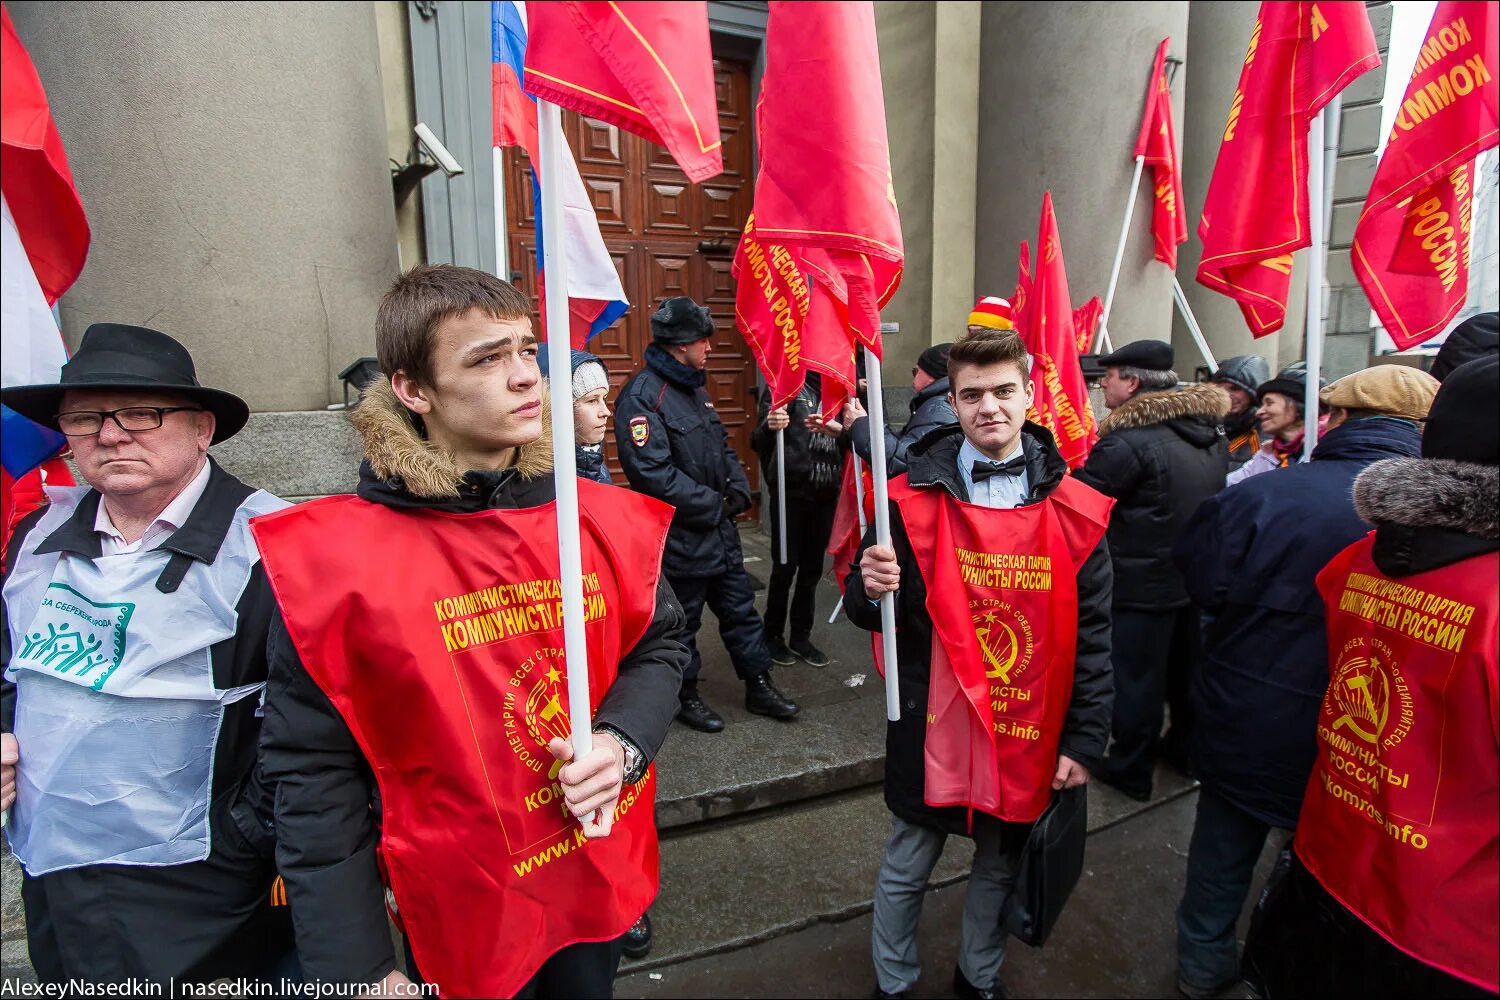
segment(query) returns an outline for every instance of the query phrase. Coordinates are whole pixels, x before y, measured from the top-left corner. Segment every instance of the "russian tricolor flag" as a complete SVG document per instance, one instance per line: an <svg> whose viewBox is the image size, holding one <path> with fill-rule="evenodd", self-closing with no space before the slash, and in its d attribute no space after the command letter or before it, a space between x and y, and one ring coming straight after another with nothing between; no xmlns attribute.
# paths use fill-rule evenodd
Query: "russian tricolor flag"
<svg viewBox="0 0 1500 1000"><path fill-rule="evenodd" d="M0 384L6 386L55 383L68 357L51 306L74 281L84 265L90 238L89 228L41 82L5 8L0 7L0 338ZM66 438L0 405L0 540L7 536L14 518L26 512L18 497L24 495L31 506L40 501L40 477L34 471L61 450ZM49 466L53 483L71 482L65 466L60 461Z"/></svg>
<svg viewBox="0 0 1500 1000"><path fill-rule="evenodd" d="M628 301L599 229L597 219L575 162L570 153L561 165L565 229L563 238L567 257L572 346L582 349L588 340L617 321L628 310ZM536 99L524 92L524 62L527 34L525 4L511 0L492 0L492 45L493 145L524 147L533 165L533 200L536 210L538 293L543 294L543 239L552 236L542 232L540 187L536 167L540 163ZM558 148L568 150L566 141L559 136Z"/></svg>

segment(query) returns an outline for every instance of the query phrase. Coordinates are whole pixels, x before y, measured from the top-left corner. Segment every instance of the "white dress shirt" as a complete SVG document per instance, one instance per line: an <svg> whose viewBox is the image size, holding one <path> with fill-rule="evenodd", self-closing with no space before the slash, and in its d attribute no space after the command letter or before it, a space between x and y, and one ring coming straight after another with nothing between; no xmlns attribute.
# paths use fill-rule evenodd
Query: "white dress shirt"
<svg viewBox="0 0 1500 1000"><path fill-rule="evenodd" d="M101 537L101 556L106 557L155 549L183 525L206 490L210 472L209 462L205 461L201 470L152 522L140 539L132 543L125 540L113 523L101 498L93 528Z"/></svg>
<svg viewBox="0 0 1500 1000"><path fill-rule="evenodd" d="M972 476L972 469L975 462L992 462L966 439L960 449L957 460L960 473L972 503L985 507L1008 509L1020 506L1029 492L1028 476L1024 470L1018 476L1000 475L991 476L976 486ZM1022 438L1018 435L1013 450L1001 461L1008 462L1023 455Z"/></svg>

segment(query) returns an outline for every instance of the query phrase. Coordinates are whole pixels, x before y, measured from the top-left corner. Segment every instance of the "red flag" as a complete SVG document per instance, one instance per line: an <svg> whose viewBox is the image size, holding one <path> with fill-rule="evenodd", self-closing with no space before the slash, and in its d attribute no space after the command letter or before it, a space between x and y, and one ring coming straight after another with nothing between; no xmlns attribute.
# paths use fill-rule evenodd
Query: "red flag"
<svg viewBox="0 0 1500 1000"><path fill-rule="evenodd" d="M1307 142L1311 119L1350 81L1380 63L1373 32L1363 3L1263 2L1253 29L1239 82L1234 94L1198 231L1204 248L1196 280L1238 301L1253 334L1258 337L1278 330L1284 323L1293 252L1310 245Z"/></svg>
<svg viewBox="0 0 1500 1000"><path fill-rule="evenodd" d="M772 0L765 44L766 61L759 107L760 166L755 191L755 227L762 240L792 248L819 248L826 251L826 268L817 285L830 291L856 337L880 355L879 311L899 286L904 254L890 166L873 8L869 2L803 4ZM823 272L825 262L800 253L810 271Z"/></svg>
<svg viewBox="0 0 1500 1000"><path fill-rule="evenodd" d="M1100 300L1096 295L1083 305L1074 310L1073 319L1076 346L1080 354L1089 352L1103 315L1103 308Z"/></svg>
<svg viewBox="0 0 1500 1000"><path fill-rule="evenodd" d="M1018 273L1016 287L1011 300L1014 328L1024 338L1025 316L1033 291L1033 281L1031 272L1029 244L1024 239L1020 244L1018 255Z"/></svg>
<svg viewBox="0 0 1500 1000"><path fill-rule="evenodd" d="M1038 236L1039 260L1021 337L1033 359L1031 376L1034 390L1033 408L1027 417L1051 431L1062 455L1072 469L1082 465L1098 434L1082 373L1062 252L1050 191L1045 194Z"/></svg>
<svg viewBox="0 0 1500 1000"><path fill-rule="evenodd" d="M1356 228L1351 255L1353 269L1373 307L1398 349L1408 349L1441 332L1466 302L1471 249L1471 214L1475 157L1497 144L1497 87L1491 75L1497 63L1498 3L1444 1L1437 7Z"/></svg>
<svg viewBox="0 0 1500 1000"><path fill-rule="evenodd" d="M1177 154L1170 93L1164 69L1170 38L1164 38L1157 49L1140 130L1132 157L1144 157L1144 163L1153 171L1153 230L1156 259L1175 269L1177 256L1176 247L1188 239L1181 175L1177 165Z"/></svg>
<svg viewBox="0 0 1500 1000"><path fill-rule="evenodd" d="M528 40L524 67L526 91L539 98L613 124L667 148L689 179L699 183L723 172L716 91L705 0L679 0L675 2L558 2L528 4Z"/></svg>
<svg viewBox="0 0 1500 1000"><path fill-rule="evenodd" d="M89 227L67 161L61 139L51 115L45 91L26 50L16 34L8 10L0 6L0 90L5 95L0 110L0 183L33 269L49 303L55 302L80 274L90 241Z"/></svg>

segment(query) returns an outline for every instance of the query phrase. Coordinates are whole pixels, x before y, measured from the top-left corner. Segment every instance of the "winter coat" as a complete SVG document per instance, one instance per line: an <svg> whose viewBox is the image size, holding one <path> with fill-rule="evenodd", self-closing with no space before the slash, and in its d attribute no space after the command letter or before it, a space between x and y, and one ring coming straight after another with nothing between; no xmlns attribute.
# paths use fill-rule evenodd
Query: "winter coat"
<svg viewBox="0 0 1500 1000"><path fill-rule="evenodd" d="M1204 503L1185 528L1174 552L1192 599L1204 612L1203 643L1190 694L1196 713L1192 751L1196 777L1247 812L1277 827L1294 827L1315 755L1316 717L1329 679L1322 601L1314 577L1332 557L1369 530L1354 508L1351 491L1357 475L1377 460L1418 455L1421 441L1414 423L1376 416L1345 423L1330 430L1317 446L1310 462L1268 472L1228 489Z"/></svg>
<svg viewBox="0 0 1500 1000"><path fill-rule="evenodd" d="M576 471L578 476L606 484L613 484L605 459L602 446L593 446L575 445L575 453Z"/></svg>
<svg viewBox="0 0 1500 1000"><path fill-rule="evenodd" d="M799 394L786 407L790 425L782 432L788 499L820 503L837 500L842 481L843 452L848 446L845 439L816 433L805 427L806 417L821 413L821 379L812 372ZM776 487L776 432L769 429L766 424L770 409L770 393L763 388L759 395L757 422L751 441L760 459L763 480L774 498Z"/></svg>
<svg viewBox="0 0 1500 1000"><path fill-rule="evenodd" d="M916 564L910 540L895 501L889 506L892 544L901 568L901 582L895 595L901 719L887 725L884 799L893 813L907 821L951 833L968 834L968 812L962 807L931 807L924 803L925 773L924 748L933 634L925 584ZM1107 545L1102 538L1079 572L1077 639L1072 697L1058 751L1093 769L1102 758L1109 738L1113 691L1110 661L1110 604L1112 577ZM969 497L956 460L965 437L957 425L937 430L911 448L907 482L917 488L943 489L956 499L967 502ZM1023 427L1023 449L1030 492L1025 504L1040 502L1054 490L1068 471L1049 431L1028 422ZM881 631L880 607L866 598L859 560L874 541L873 525L866 533L846 583L845 611L854 625L871 632ZM976 813L975 823L997 820Z"/></svg>
<svg viewBox="0 0 1500 1000"><path fill-rule="evenodd" d="M957 414L947 398L950 390L949 378L944 377L916 393L910 404L911 416L899 435L885 427L887 478L893 478L908 470L906 455L909 449L931 432L941 427L957 424ZM852 423L849 430L851 442L857 454L867 463L871 460L870 419L862 416Z"/></svg>
<svg viewBox="0 0 1500 1000"><path fill-rule="evenodd" d="M271 626L268 655L270 677L262 738L263 767L276 786L277 859L297 923L302 969L310 981L376 983L395 966L377 854L381 830L378 793L365 758L338 711L306 671L279 614ZM365 449L357 495L394 511L426 509L456 513L536 507L554 500L549 436L522 448L516 466L500 472L464 471L418 435L384 378L370 386L353 418ZM664 578L658 584L654 616L644 635L620 661L618 676L601 701L594 722L622 732L649 759L655 755L676 712L687 651L675 638L683 623L681 608Z"/></svg>
<svg viewBox="0 0 1500 1000"><path fill-rule="evenodd" d="M1100 436L1083 467L1074 473L1082 482L1116 499L1107 534L1114 570L1114 608L1133 610L1166 610L1185 606L1189 601L1180 575L1171 560L1172 546L1199 504L1224 488L1229 452L1220 424L1230 405L1225 391L1207 382L1183 389L1140 393L1112 411L1100 425Z"/></svg>
<svg viewBox="0 0 1500 1000"><path fill-rule="evenodd" d="M654 342L645 349L646 366L623 387L616 405L615 430L620 461L632 489L671 504L676 510L668 537L664 565L667 576L675 578L706 578L742 565L743 557L739 534L733 519L751 506L751 491L745 471L704 388L704 374L680 363Z"/></svg>
<svg viewBox="0 0 1500 1000"><path fill-rule="evenodd" d="M57 974L89 980L126 978L194 980L254 974L267 959L265 934L254 930L276 873L273 864L272 787L256 761L261 725L259 697L248 696L226 706L213 749L209 814L210 855L207 860L170 866L92 865L55 871L32 880L47 903L47 913L33 912L32 919L49 921L58 940L33 944L33 959L41 976ZM215 687L228 689L267 682L267 634L276 606L261 563L256 560L236 599L236 634L209 647L209 660ZM255 491L211 460L209 478L203 494L184 524L161 546L213 564L229 532L236 510ZM94 526L102 495L90 489L69 519L41 544L45 549L98 560L103 548ZM48 509L45 504L16 524L5 565L12 570L34 527ZM0 730L13 732L18 686L0 679ZM0 619L0 664L10 664L13 654L9 620ZM47 761L28 762L22 745L20 769L46 766ZM149 700L138 700L141 711L149 708Z"/></svg>
<svg viewBox="0 0 1500 1000"><path fill-rule="evenodd" d="M1481 996L1485 991L1399 949L1344 906L1294 856L1286 884L1269 888L1245 950L1246 972L1265 987L1262 994L1274 997L1330 995ZM1353 485L1353 507L1359 517L1376 525L1371 557L1381 572L1396 579L1439 569L1500 550L1500 467L1437 459L1393 458L1375 462L1360 472Z"/></svg>

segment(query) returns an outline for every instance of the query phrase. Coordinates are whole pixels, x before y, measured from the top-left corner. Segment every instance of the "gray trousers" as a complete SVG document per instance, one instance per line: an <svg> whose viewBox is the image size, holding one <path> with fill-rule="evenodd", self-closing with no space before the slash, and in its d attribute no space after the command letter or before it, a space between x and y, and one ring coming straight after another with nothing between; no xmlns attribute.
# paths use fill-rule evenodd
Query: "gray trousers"
<svg viewBox="0 0 1500 1000"><path fill-rule="evenodd" d="M885 850L877 882L873 916L872 951L878 986L885 993L902 993L915 987L920 971L917 950L918 923L928 881L941 854L948 835L893 817L892 831ZM970 984L982 989L994 988L1005 954L1005 936L999 927L1002 908L1014 887L1018 857L1003 848L998 826L992 824L975 829L976 852L967 888L963 916L959 967Z"/></svg>

